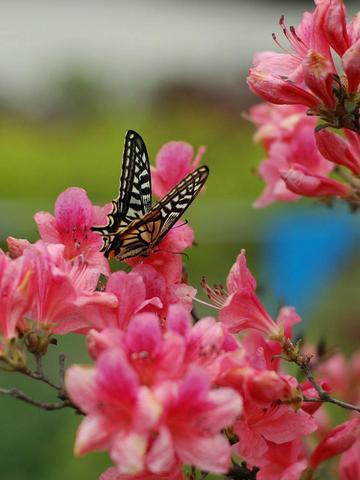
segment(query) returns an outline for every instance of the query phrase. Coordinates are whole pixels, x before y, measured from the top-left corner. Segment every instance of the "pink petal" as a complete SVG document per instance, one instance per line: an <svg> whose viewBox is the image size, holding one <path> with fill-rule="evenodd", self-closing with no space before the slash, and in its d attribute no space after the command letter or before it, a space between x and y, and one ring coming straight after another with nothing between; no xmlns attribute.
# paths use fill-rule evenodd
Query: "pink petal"
<svg viewBox="0 0 360 480"><path fill-rule="evenodd" d="M71 399L83 412L93 412L97 404L97 401L95 397L94 390L96 389L95 384L95 377L96 373L94 368L78 366L79 365L74 365L66 370L65 384L65 388Z"/></svg>
<svg viewBox="0 0 360 480"><path fill-rule="evenodd" d="M59 233L57 229L56 219L50 213L44 212L39 212L34 215L34 219L37 224L40 236L45 241L49 243L61 243L61 238Z"/></svg>
<svg viewBox="0 0 360 480"><path fill-rule="evenodd" d="M178 304L174 305L170 305L167 316L167 326L168 330L176 332L182 336L186 337L190 330L191 326L191 314L181 305Z"/></svg>
<svg viewBox="0 0 360 480"><path fill-rule="evenodd" d="M158 435L155 440L147 456L146 462L149 469L154 473L160 473L168 471L174 466L175 462L175 457L173 444L171 435L169 431L166 427L162 427L159 431Z"/></svg>
<svg viewBox="0 0 360 480"><path fill-rule="evenodd" d="M112 446L110 453L111 458L117 466L118 471L121 473L134 475L143 471L144 467L144 459L147 443L147 439L146 437L135 432L132 432L126 435L118 435L118 436L115 442Z"/></svg>
<svg viewBox="0 0 360 480"><path fill-rule="evenodd" d="M158 318L155 314L149 313L135 315L130 322L127 330L126 341L127 346L132 353L133 354L137 353L139 354L146 352L151 358L157 355L161 347L162 336Z"/></svg>
<svg viewBox="0 0 360 480"><path fill-rule="evenodd" d="M17 239L13 237L10 236L6 238L7 243L10 257L14 259L22 255L23 255L24 251L32 245L28 240L24 239Z"/></svg>
<svg viewBox="0 0 360 480"><path fill-rule="evenodd" d="M181 438L176 438L175 443L175 449L177 454L183 463L193 465L202 470L218 474L226 473L230 466L230 445L227 439L223 435L220 434L207 438L195 436L188 436ZM217 452L213 455L209 454L209 452Z"/></svg>
<svg viewBox="0 0 360 480"><path fill-rule="evenodd" d="M75 442L74 455L79 456L94 450L106 450L109 446L108 423L102 416L88 415L81 423L78 429Z"/></svg>
<svg viewBox="0 0 360 480"><path fill-rule="evenodd" d="M134 404L137 395L138 385L138 378L135 372L128 363L121 349L112 349L103 353L98 360L97 365L96 378L97 388L101 393L101 397L104 402L120 401L124 404Z"/></svg>
<svg viewBox="0 0 360 480"><path fill-rule="evenodd" d="M304 435L307 435L315 431L317 427L315 420L309 415L300 409L296 412L289 406L281 406L275 408L263 417L256 426L258 430L264 437L266 439L275 443L282 443L289 442Z"/></svg>
<svg viewBox="0 0 360 480"><path fill-rule="evenodd" d="M230 388L222 388L220 389L210 391L208 397L212 404L211 413L208 417L208 427L213 430L218 430L232 425L237 417L242 414L242 399L236 391Z"/></svg>

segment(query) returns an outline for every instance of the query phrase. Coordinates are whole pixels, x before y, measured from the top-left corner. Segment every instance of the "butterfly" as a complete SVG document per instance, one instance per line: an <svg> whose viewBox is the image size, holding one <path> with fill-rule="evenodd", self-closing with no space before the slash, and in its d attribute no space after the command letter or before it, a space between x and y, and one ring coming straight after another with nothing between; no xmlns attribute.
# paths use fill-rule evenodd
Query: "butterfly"
<svg viewBox="0 0 360 480"><path fill-rule="evenodd" d="M101 233L103 240L102 250L106 257L122 260L140 255L145 256L149 255L165 236L189 206L200 191L208 177L209 171L208 166L201 166L189 174L182 180L167 194L152 206L151 199L151 177L149 160L145 144L141 136L134 131L128 130L125 139L119 195L116 199L112 201L113 207L111 212L108 216L108 224L103 227L92 227L93 231Z"/></svg>

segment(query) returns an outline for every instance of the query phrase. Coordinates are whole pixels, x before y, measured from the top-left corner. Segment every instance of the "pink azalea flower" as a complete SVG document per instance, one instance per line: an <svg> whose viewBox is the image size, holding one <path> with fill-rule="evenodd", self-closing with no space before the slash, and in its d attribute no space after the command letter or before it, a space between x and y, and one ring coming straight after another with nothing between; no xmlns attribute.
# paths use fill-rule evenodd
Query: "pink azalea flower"
<svg viewBox="0 0 360 480"><path fill-rule="evenodd" d="M169 458L177 456L182 463L194 465L198 468L215 473L225 473L230 467L230 445L220 431L233 423L236 417L240 415L242 403L240 397L234 390L227 388L210 389L210 383L208 377L202 370L193 368L180 383L168 382L161 385L154 390L157 398L164 407L164 413L161 421L163 434L168 440L166 446ZM209 452L216 452L216 455L209 455Z"/></svg>
<svg viewBox="0 0 360 480"><path fill-rule="evenodd" d="M257 479L262 480L300 480L301 473L304 471L307 465L307 461L304 457L304 448L300 439L293 440L295 441L279 444L268 442L268 449L265 455L258 465L261 467L257 475Z"/></svg>
<svg viewBox="0 0 360 480"><path fill-rule="evenodd" d="M277 444L282 444L296 440L315 431L317 427L314 418L301 409L296 412L289 405L279 405L264 409L245 403L244 413L242 418L235 423L234 430L240 441L236 445L236 450L240 456L244 458L248 463L256 465L261 462L263 456L269 449L268 441Z"/></svg>
<svg viewBox="0 0 360 480"><path fill-rule="evenodd" d="M95 368L73 366L67 371L66 388L71 399L86 415L78 431L75 447L76 454L102 449L108 450L119 474L138 474L148 471L155 474L167 473L180 462L222 474L228 470L230 459L230 446L220 430L231 425L241 411L241 398L236 392L228 388L211 389L210 380L204 371L192 368L182 379L175 381L165 377L174 367L171 362L176 361L174 344L165 348L160 339L160 329L147 313L135 318L124 338L124 344L129 351L116 347L105 350L98 356ZM151 377L156 370L163 371L164 379L158 375L157 381L150 390ZM208 455L208 451L217 451L217 456Z"/></svg>
<svg viewBox="0 0 360 480"><path fill-rule="evenodd" d="M339 466L340 480L358 480L360 477L360 439L357 439L354 443L352 447L345 451L341 456L340 462Z"/></svg>
<svg viewBox="0 0 360 480"><path fill-rule="evenodd" d="M175 379L182 377L184 373L185 347L185 340L179 335L172 332L163 333L159 322L159 318L153 313L142 313L132 317L126 332L122 332L116 329L105 329L99 333L93 330L89 333L87 341L90 353L93 358L97 358L105 351L111 348L121 349L124 353L129 363L136 372L142 384L150 386L165 380Z"/></svg>
<svg viewBox="0 0 360 480"><path fill-rule="evenodd" d="M236 351L238 357L243 356L242 349L233 336L229 334L224 326L213 318L209 317L202 318L192 326L190 315L182 305L176 304L170 306L167 317L167 328L169 333L176 333L185 341L185 353L184 357L185 369L189 368L193 365L197 365L207 371L210 378L214 379L218 376L221 369L223 360L227 353Z"/></svg>
<svg viewBox="0 0 360 480"><path fill-rule="evenodd" d="M168 285L165 278L150 264L139 264L129 273L119 271L111 274L107 283L105 292L116 297L117 301L116 305L100 305L88 303L85 314L88 320L88 329L93 328L100 330L111 327L125 330L134 315L143 312L155 312L163 319L165 319L169 306L173 304L180 304L189 311L192 307L192 298L195 294L196 290L189 286L182 284Z"/></svg>
<svg viewBox="0 0 360 480"><path fill-rule="evenodd" d="M264 207L274 201L294 201L300 198L297 193L288 188L281 174L282 171L286 171L296 164L302 165L312 173L322 175L328 173L332 169L334 165L325 159L316 148L314 132L314 118L296 116L296 120L295 127L280 134L279 138L272 141L265 142L267 150L268 156L260 165L258 170L261 177L263 178L267 185L265 189L254 205L256 207ZM282 120L286 123L286 117ZM293 118L290 122L294 122Z"/></svg>
<svg viewBox="0 0 360 480"><path fill-rule="evenodd" d="M31 304L26 316L27 320L22 323L21 328L27 330L33 326L37 329L45 329L49 332L60 334L76 331L87 326L87 320L84 315L84 308L88 302L107 306L116 303L114 297L102 292L94 292L94 278L91 270L89 279L87 275L87 270L80 265L68 262L64 258L64 245L46 244L40 241L30 248L26 248L23 259L30 265L31 271L30 279L32 291Z"/></svg>
<svg viewBox="0 0 360 480"><path fill-rule="evenodd" d="M101 236L91 231L91 227L95 225L105 225L107 222L107 215L111 210L111 205L108 204L103 207L93 206L88 197L86 191L80 188L72 187L59 194L55 204L55 216L45 212L37 212L34 217L41 237L45 242L50 243L62 244L65 246L64 255L66 259L72 260L82 255L86 262L91 266L95 266L99 273L109 275L109 265L103 254L99 252L102 244Z"/></svg>
<svg viewBox="0 0 360 480"><path fill-rule="evenodd" d="M306 115L306 107L299 105L277 105L265 102L251 107L247 115L250 121L254 123L257 128L254 138L254 142L263 142L266 148L275 140L286 140L290 138L295 134L299 124L305 122L313 128L316 126L316 118Z"/></svg>
<svg viewBox="0 0 360 480"><path fill-rule="evenodd" d="M331 115L338 102L342 105L342 100L334 93L336 88L345 92L345 97L350 94L356 93L360 82L359 63L359 47L358 20L346 25L345 10L342 0L325 0L317 2L316 10L311 14L306 12L299 27L287 29L282 16L280 20L280 24L284 34L289 43L290 53L286 48L284 53L262 52L254 57L254 67L250 70L247 82L251 89L265 100L275 104L285 104L290 105L297 104L304 105L317 114L323 117L328 110ZM342 66L347 78L341 83L342 70L338 74L330 50L330 45L342 58ZM274 41L282 48L275 34L273 34Z"/></svg>
<svg viewBox="0 0 360 480"><path fill-rule="evenodd" d="M266 311L259 300L255 293L256 285L255 279L246 265L245 250L242 250L235 263L231 269L227 278L227 291L222 287L211 288L203 280L203 287L212 303L220 310L219 315L219 320L233 333L237 333L242 330L249 328L254 328L270 336L279 334L279 328Z"/></svg>
<svg viewBox="0 0 360 480"><path fill-rule="evenodd" d="M266 338L258 331L253 330L248 333L245 338L242 339L242 345L246 352L248 363L254 368L258 370L271 370L278 371L280 361L279 356L282 352L282 348L279 342L271 340ZM284 306L280 310L276 322L280 329L284 331L284 337L292 339L292 327L301 321L301 320L293 307Z"/></svg>
<svg viewBox="0 0 360 480"><path fill-rule="evenodd" d="M311 109L316 110L321 105L321 101L316 96L288 80L284 80L279 76L272 75L266 72L263 64L260 63L257 67L249 70L249 74L247 82L251 90L256 94L268 102L280 105L284 104L293 105L299 104L304 105Z"/></svg>
<svg viewBox="0 0 360 480"><path fill-rule="evenodd" d="M23 258L12 260L0 249L0 332L2 337L7 340L17 336L17 328L19 324L23 319L31 303L32 297L32 283L30 282L31 272L31 265Z"/></svg>
<svg viewBox="0 0 360 480"><path fill-rule="evenodd" d="M347 138L345 139L327 129L321 129L315 134L317 147L322 155L328 160L336 164L344 166L351 170L356 175L360 175L360 142L359 135L347 129L343 129Z"/></svg>
<svg viewBox="0 0 360 480"><path fill-rule="evenodd" d="M320 464L330 458L346 451L359 439L360 429L360 422L358 417L353 419L336 426L336 427L332 429L318 445L312 454L309 463L314 471L318 466Z"/></svg>
<svg viewBox="0 0 360 480"><path fill-rule="evenodd" d="M313 50L327 59L332 63L329 47L323 33L317 26L319 13L317 8L313 14L305 12L299 26L287 28L284 21L284 17L281 17L279 22L285 37L289 43L290 53L284 48L285 53L262 52L254 57L254 68L250 70L247 82L252 90L266 100L276 104L301 104L315 110L321 103L315 92L309 91L304 84L307 67L305 60L309 52ZM274 41L282 48L275 34L273 34Z"/></svg>
<svg viewBox="0 0 360 480"><path fill-rule="evenodd" d="M111 349L100 356L95 368L72 366L67 370L66 379L66 389L71 399L86 415L80 426L76 437L75 452L79 456L93 450L108 450L112 459L117 466L119 473L131 475L143 472L145 465L145 457L150 431L156 426L162 411L162 407L148 388L140 385L135 371L131 368L121 350Z"/></svg>
<svg viewBox="0 0 360 480"><path fill-rule="evenodd" d="M321 175L314 174L302 166L295 163L290 169L281 171L280 173L288 189L297 194L302 196L319 197L329 196L334 197L347 197L351 191L349 186Z"/></svg>
<svg viewBox="0 0 360 480"><path fill-rule="evenodd" d="M194 149L189 143L173 141L164 145L157 154L155 162L156 166L151 168L151 172L153 192L157 197L162 197L165 195L178 183L187 175L197 168L206 150L203 146L199 148L198 152L194 158Z"/></svg>
<svg viewBox="0 0 360 480"><path fill-rule="evenodd" d="M360 37L359 33L360 29L355 27L358 20L356 16L348 25L346 19L346 9L343 0L323 0L319 6L321 10L321 21L319 25L328 42L338 55L342 58L345 53L356 41Z"/></svg>

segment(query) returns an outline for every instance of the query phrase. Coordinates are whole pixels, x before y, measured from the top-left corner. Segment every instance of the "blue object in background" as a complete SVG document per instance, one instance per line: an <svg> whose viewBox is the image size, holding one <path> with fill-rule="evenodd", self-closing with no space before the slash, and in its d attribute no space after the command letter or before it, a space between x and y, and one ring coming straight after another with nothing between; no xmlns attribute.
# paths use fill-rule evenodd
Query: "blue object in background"
<svg viewBox="0 0 360 480"><path fill-rule="evenodd" d="M306 322L307 315L315 303L317 297L325 287L335 281L338 275L354 253L354 248L358 243L360 227L358 216L350 214L347 208L337 207L328 210L324 208L318 209L302 209L291 213L287 210L283 215L272 219L270 223L266 223L262 236L265 240L264 245L265 249L264 256L265 275L264 284L271 287L271 299L283 304L295 306L298 312Z"/></svg>

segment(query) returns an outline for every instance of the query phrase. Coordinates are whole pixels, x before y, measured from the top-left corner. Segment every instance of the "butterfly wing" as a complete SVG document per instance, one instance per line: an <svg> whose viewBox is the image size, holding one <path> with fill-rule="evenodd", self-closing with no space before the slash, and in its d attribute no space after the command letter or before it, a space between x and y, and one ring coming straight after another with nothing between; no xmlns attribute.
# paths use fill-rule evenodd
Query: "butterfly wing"
<svg viewBox="0 0 360 480"><path fill-rule="evenodd" d="M149 160L145 144L141 136L134 131L129 130L126 135L125 140L121 178L120 179L120 193L117 201L116 199L118 215L116 219L119 226L123 226L127 225L136 218L139 218L147 213L151 207L151 180Z"/></svg>
<svg viewBox="0 0 360 480"><path fill-rule="evenodd" d="M140 218L150 210L151 206L151 179L149 161L145 144L141 136L134 131L129 130L126 135L125 139L119 195L113 202L113 207L111 212L108 216L108 224L103 227L93 227L92 230L99 232L103 235L103 244L102 251L108 251L115 234L125 228L134 220Z"/></svg>
<svg viewBox="0 0 360 480"><path fill-rule="evenodd" d="M187 209L200 191L208 177L209 171L208 167L202 166L187 176L173 188L173 189L151 208L149 212L139 219L131 223L120 235L121 247L115 254L120 260L126 258L133 257L150 250L158 244Z"/></svg>

